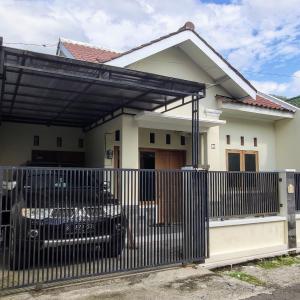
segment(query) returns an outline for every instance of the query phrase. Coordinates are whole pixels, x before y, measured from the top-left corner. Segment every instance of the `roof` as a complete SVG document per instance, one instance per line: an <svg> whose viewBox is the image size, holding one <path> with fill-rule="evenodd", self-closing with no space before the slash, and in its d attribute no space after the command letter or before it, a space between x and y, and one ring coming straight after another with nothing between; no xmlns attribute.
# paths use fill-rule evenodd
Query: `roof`
<svg viewBox="0 0 300 300"><path fill-rule="evenodd" d="M254 98L248 97L241 99L237 99L228 97L226 96L218 95L217 94L216 99L221 101L224 103L230 103L241 104L263 108L269 109L282 111L293 112L293 110L289 109L282 105L278 103L276 103L260 95L257 95L255 100Z"/></svg>
<svg viewBox="0 0 300 300"><path fill-rule="evenodd" d="M87 129L93 128L113 118L131 111L153 111L186 97L196 95L200 98L205 94L205 85L201 83L164 76L96 63L82 61L56 56L0 46L0 121L7 121L39 124L76 127Z"/></svg>
<svg viewBox="0 0 300 300"><path fill-rule="evenodd" d="M140 45L122 53L118 53L113 51L105 50L92 45L74 41L67 40L61 38L58 46L59 48L60 42L72 55L76 59L91 61L92 58L94 62L103 62L103 63L112 61L117 58L119 58L136 51L154 44L178 34L185 31L189 31L196 35L197 39L198 38L212 51L232 70L241 78L256 92L256 89L251 83L218 52L205 40L195 31L195 27L193 23L188 21L180 28L176 31L160 37L144 44Z"/></svg>
<svg viewBox="0 0 300 300"><path fill-rule="evenodd" d="M61 38L59 43L63 44L63 45L72 56L76 59L90 62L101 63L108 61L121 55L121 53L118 53L114 51L108 50L88 44L62 38Z"/></svg>

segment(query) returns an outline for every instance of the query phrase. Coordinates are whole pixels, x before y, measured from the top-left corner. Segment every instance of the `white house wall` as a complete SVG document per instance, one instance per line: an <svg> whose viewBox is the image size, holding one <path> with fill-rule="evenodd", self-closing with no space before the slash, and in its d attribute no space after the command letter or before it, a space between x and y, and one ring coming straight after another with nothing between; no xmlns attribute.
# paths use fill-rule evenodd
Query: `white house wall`
<svg viewBox="0 0 300 300"><path fill-rule="evenodd" d="M276 149L277 151L276 160L278 163L278 169L295 169L300 172L300 154L299 156L300 142L299 134L300 126L300 111L298 110L296 111L294 119L286 119L280 120L275 123L276 135Z"/></svg>
<svg viewBox="0 0 300 300"><path fill-rule="evenodd" d="M210 77L180 49L174 47L156 54L131 65L128 68L141 71L149 72L157 74L188 80L212 84L214 84L214 80ZM217 103L215 99L215 94L221 94L226 96L230 96L224 89L219 86L213 86L211 87L207 86L207 93L205 99L201 99L201 109L203 114L205 108L217 109ZM181 115L184 116L191 116L191 105L187 105L169 112L172 114Z"/></svg>
<svg viewBox="0 0 300 300"><path fill-rule="evenodd" d="M254 120L228 118L226 125L220 126L220 170L226 170L226 149L239 150L249 150L258 151L259 159L259 171L266 171L275 170L279 167L276 164L276 140L274 123ZM230 135L230 145L226 145L226 135ZM257 147L254 146L253 138L257 137ZM241 136L244 136L244 146L241 146Z"/></svg>
<svg viewBox="0 0 300 300"><path fill-rule="evenodd" d="M207 162L212 170L226 170L226 162L225 149L255 150L259 152L259 162L260 170L273 170L276 168L275 161L275 131L273 123L269 122L248 120L229 119L221 115L221 118L226 120L227 124L210 128L207 132ZM179 48L174 47L149 57L129 66L129 68L183 79L196 81L210 84L214 84L213 79L195 63ZM205 108L219 109L215 96L218 94L230 96L220 85L215 86L207 85L207 91L205 99L201 99L201 115L205 116ZM191 105L187 105L173 110L168 114L184 116L191 116ZM229 146L225 145L226 134L231 135L232 144ZM245 147L240 146L240 136L245 136ZM258 147L253 147L253 138L258 137Z"/></svg>
<svg viewBox="0 0 300 300"><path fill-rule="evenodd" d="M102 125L91 130L86 133L86 163L88 167L113 167L113 159L105 159L105 151L110 148L112 151L114 146L118 146L121 144L115 141L115 131L121 129L122 125L122 116L112 120Z"/></svg>
<svg viewBox="0 0 300 300"><path fill-rule="evenodd" d="M78 147L78 142L79 138L84 138L84 134L81 129L65 127L38 125L3 122L0 128L0 165L22 165L31 160L31 156L32 150L70 151L84 151L84 149ZM35 135L39 136L40 146L33 146L33 140ZM56 147L56 137L62 137L62 147Z"/></svg>

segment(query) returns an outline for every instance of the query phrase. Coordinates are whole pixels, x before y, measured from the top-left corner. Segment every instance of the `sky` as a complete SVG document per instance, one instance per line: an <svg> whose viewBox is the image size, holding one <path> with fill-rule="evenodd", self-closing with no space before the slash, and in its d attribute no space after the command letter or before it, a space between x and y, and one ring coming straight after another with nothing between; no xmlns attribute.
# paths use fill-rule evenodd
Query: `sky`
<svg viewBox="0 0 300 300"><path fill-rule="evenodd" d="M290 97L300 95L300 0L235 0L229 1L203 0L69 0L0 0L0 36L4 36L4 45L54 54L59 37L63 37L92 44L117 51L124 51L151 40L177 30L187 21L192 21L195 25L196 31L261 91L268 93ZM31 44L46 45L48 47L36 46Z"/></svg>

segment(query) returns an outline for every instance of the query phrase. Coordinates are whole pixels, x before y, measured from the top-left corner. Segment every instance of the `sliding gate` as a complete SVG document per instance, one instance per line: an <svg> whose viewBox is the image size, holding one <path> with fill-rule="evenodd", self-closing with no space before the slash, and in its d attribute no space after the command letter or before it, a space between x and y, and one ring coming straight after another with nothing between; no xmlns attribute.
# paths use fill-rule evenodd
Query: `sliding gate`
<svg viewBox="0 0 300 300"><path fill-rule="evenodd" d="M143 170L107 169L38 168L24 167L12 168L0 167L1 226L0 283L1 291L27 286L40 286L58 281L123 271L135 270L179 263L203 261L207 252L207 209L206 172L191 170Z"/></svg>

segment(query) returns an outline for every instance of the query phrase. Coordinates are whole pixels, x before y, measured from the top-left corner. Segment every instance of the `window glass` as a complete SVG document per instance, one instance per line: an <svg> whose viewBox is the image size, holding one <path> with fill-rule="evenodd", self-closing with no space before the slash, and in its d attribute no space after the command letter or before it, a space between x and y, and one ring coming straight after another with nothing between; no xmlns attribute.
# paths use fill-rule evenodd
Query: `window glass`
<svg viewBox="0 0 300 300"><path fill-rule="evenodd" d="M226 135L226 142L229 146L230 144L230 135Z"/></svg>
<svg viewBox="0 0 300 300"><path fill-rule="evenodd" d="M150 133L150 143L155 143L155 134L154 133Z"/></svg>
<svg viewBox="0 0 300 300"><path fill-rule="evenodd" d="M120 130L116 130L115 133L115 141L120 141Z"/></svg>
<svg viewBox="0 0 300 300"><path fill-rule="evenodd" d="M247 154L246 152L245 157L245 171L256 171L257 167L256 169L256 155L254 154Z"/></svg>
<svg viewBox="0 0 300 300"><path fill-rule="evenodd" d="M78 141L78 146L79 148L83 148L84 146L84 141L81 137Z"/></svg>
<svg viewBox="0 0 300 300"><path fill-rule="evenodd" d="M33 144L35 146L39 146L40 141L39 140L39 136L36 135L35 137L34 135L34 139Z"/></svg>
<svg viewBox="0 0 300 300"><path fill-rule="evenodd" d="M240 153L228 153L228 171L240 171L240 162L241 158Z"/></svg>
<svg viewBox="0 0 300 300"><path fill-rule="evenodd" d="M257 147L257 138L255 136L254 141L254 146Z"/></svg>
<svg viewBox="0 0 300 300"><path fill-rule="evenodd" d="M185 136L181 136L181 145L186 145L186 141Z"/></svg>
<svg viewBox="0 0 300 300"><path fill-rule="evenodd" d="M57 137L56 143L57 145L57 147L62 147L62 137Z"/></svg>
<svg viewBox="0 0 300 300"><path fill-rule="evenodd" d="M171 144L171 135L170 134L166 134L166 144Z"/></svg>

